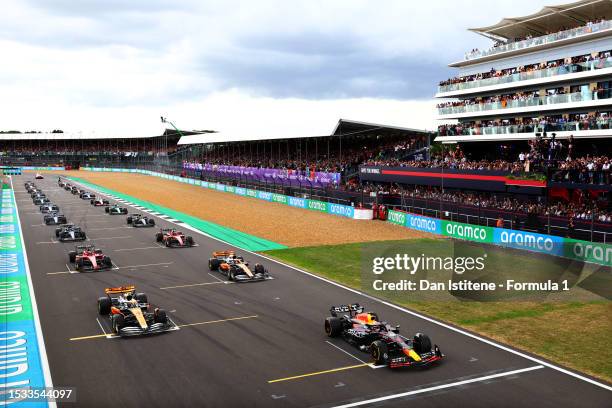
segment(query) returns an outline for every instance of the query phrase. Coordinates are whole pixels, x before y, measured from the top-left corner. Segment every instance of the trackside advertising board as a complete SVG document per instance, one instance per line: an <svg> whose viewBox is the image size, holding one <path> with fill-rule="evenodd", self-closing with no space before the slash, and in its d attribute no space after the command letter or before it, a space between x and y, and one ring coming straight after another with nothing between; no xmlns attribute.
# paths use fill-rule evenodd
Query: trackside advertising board
<svg viewBox="0 0 612 408"><path fill-rule="evenodd" d="M22 249L22 242L13 191L9 189L3 189L1 194L0 213L0 357L0 388L0 406L10 406L16 404L18 400L12 400L10 390L20 389L46 387L38 335L30 293L30 283L26 270L25 261ZM18 407L47 407L49 403L43 402L19 402Z"/></svg>
<svg viewBox="0 0 612 408"><path fill-rule="evenodd" d="M454 222L416 215L399 211L390 210L388 216L388 222L417 230L429 232L449 237L476 242L488 243L496 245L542 253L601 265L612 266L612 245L578 240L531 232L474 225Z"/></svg>

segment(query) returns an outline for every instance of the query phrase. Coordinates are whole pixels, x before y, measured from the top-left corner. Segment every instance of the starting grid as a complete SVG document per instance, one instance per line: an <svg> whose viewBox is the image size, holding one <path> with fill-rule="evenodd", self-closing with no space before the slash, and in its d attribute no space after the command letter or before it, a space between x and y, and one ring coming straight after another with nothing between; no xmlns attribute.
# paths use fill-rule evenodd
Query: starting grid
<svg viewBox="0 0 612 408"><path fill-rule="evenodd" d="M0 406L10 406L20 401L10 397L11 390L21 390L51 386L50 375L44 376L48 371L41 331L34 306L32 286L26 264L13 189L5 188L1 192L0 213L0 379ZM20 402L18 407L41 407L56 406L46 402Z"/></svg>

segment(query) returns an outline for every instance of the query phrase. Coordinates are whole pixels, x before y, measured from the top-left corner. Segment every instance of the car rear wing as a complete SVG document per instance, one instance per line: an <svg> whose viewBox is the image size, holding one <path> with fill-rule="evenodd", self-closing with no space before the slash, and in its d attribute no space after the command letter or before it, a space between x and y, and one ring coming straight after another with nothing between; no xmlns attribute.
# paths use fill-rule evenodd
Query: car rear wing
<svg viewBox="0 0 612 408"><path fill-rule="evenodd" d="M347 313L351 316L354 316L355 314L363 312L364 308L360 305L357 303L349 305L347 305L331 306L330 311L332 316L336 317L338 313Z"/></svg>
<svg viewBox="0 0 612 408"><path fill-rule="evenodd" d="M116 294L129 293L135 291L135 285L125 285L127 286L114 287L105 289L105 294L109 295L112 294Z"/></svg>

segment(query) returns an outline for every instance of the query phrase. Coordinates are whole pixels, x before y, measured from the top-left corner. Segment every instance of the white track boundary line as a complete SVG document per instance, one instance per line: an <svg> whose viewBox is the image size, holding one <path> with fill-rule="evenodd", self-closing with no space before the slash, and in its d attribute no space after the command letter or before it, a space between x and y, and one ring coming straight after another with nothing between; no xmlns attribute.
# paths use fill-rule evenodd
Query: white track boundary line
<svg viewBox="0 0 612 408"><path fill-rule="evenodd" d="M369 299L382 304L440 326L452 331L482 342L489 345L524 358L565 374L607 390L612 392L612 386L599 382L585 376L524 353L507 346L500 344L488 339L434 319L362 292L339 283L269 257L265 255L244 249L240 249L243 251L265 259L277 264L281 265L351 292L365 297ZM181 223L180 227L188 229L202 235L231 246L238 247L223 240L205 233L193 227L186 223ZM99 193L110 197L108 194L97 191ZM76 181L72 180L75 184L81 184ZM129 206L135 208L133 205L127 204Z"/></svg>
<svg viewBox="0 0 612 408"><path fill-rule="evenodd" d="M335 408L350 408L368 404L372 404L390 400L428 392L460 386L477 382L480 382L502 377L514 375L544 368L543 364L526 368L475 378L441 385L395 394L347 404L335 406Z"/></svg>
<svg viewBox="0 0 612 408"><path fill-rule="evenodd" d="M29 262L21 224L18 206L15 200L15 192L13 184L13 178L9 177L13 194L13 200L17 217L17 221L19 228L21 247L26 273L33 312L33 315L39 352L45 385L47 387L53 387L53 384L46 350L39 316L37 304L34 291L34 287L29 266ZM56 402L52 401L48 401L47 403L50 408L56 408L57 406Z"/></svg>

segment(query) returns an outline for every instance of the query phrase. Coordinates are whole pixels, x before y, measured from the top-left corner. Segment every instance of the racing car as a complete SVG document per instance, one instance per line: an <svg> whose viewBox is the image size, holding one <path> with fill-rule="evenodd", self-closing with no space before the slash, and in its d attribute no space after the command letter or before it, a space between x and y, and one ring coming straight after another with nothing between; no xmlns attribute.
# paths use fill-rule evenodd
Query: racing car
<svg viewBox="0 0 612 408"><path fill-rule="evenodd" d="M62 242L83 241L87 239L86 234L81 228L72 224L66 224L59 228L56 228L55 233L56 237L60 240L58 241Z"/></svg>
<svg viewBox="0 0 612 408"><path fill-rule="evenodd" d="M148 216L140 214L133 214L128 216L126 220L128 225L130 225L134 227L154 227L155 225L155 221L153 218L149 218Z"/></svg>
<svg viewBox="0 0 612 408"><path fill-rule="evenodd" d="M98 314L109 317L111 326L114 333L120 336L133 336L160 333L170 330L174 327L168 318L165 310L158 308L154 308L152 312L146 294L142 293L136 293L134 285L118 287L105 288L105 296L98 298Z"/></svg>
<svg viewBox="0 0 612 408"><path fill-rule="evenodd" d="M106 206L110 205L109 201L100 197L93 199L90 200L90 204L94 206Z"/></svg>
<svg viewBox="0 0 612 408"><path fill-rule="evenodd" d="M44 179L43 175L39 173L36 173L35 175L35 179Z"/></svg>
<svg viewBox="0 0 612 408"><path fill-rule="evenodd" d="M79 195L81 199L86 200L90 200L95 199L96 195L90 192L82 191L81 191L80 195Z"/></svg>
<svg viewBox="0 0 612 408"><path fill-rule="evenodd" d="M243 282L261 281L262 280L270 279L269 273L263 265L256 263L252 269L250 267L248 262L245 262L243 257L236 256L234 251L215 251L209 259L208 263L210 271L217 271L225 275L230 281Z"/></svg>
<svg viewBox="0 0 612 408"><path fill-rule="evenodd" d="M414 366L428 366L437 361L441 360L444 356L437 345L432 345L430 338L422 333L416 333L412 339L405 338L399 334L399 326L392 326L385 322L379 321L378 315L373 312L366 312L363 306L354 304L330 307L331 316L325 319L325 331L328 337L341 337L350 344L355 346L363 351L369 351L376 365L386 365L391 368L396 368Z"/></svg>
<svg viewBox="0 0 612 408"><path fill-rule="evenodd" d="M36 196L33 199L33 204L36 205L42 205L46 203L48 203L51 201L43 194Z"/></svg>
<svg viewBox="0 0 612 408"><path fill-rule="evenodd" d="M69 252L69 262L75 264L76 271L92 271L108 269L113 267L111 259L93 245L80 245L75 247L74 251Z"/></svg>
<svg viewBox="0 0 612 408"><path fill-rule="evenodd" d="M194 242L192 236L186 236L181 232L171 228L166 229L162 228L156 235L156 241L163 244L167 247L190 247L194 246Z"/></svg>
<svg viewBox="0 0 612 408"><path fill-rule="evenodd" d="M46 225L57 225L66 224L67 222L67 218L62 214L56 211L55 212L51 212L44 215L43 220Z"/></svg>
<svg viewBox="0 0 612 408"><path fill-rule="evenodd" d="M47 213L58 212L59 212L59 206L58 206L55 204L50 203L46 203L44 204L39 206L40 211L45 214Z"/></svg>
<svg viewBox="0 0 612 408"><path fill-rule="evenodd" d="M116 204L114 205L105 207L105 212L111 215L127 215L128 211L126 207L120 207L120 206Z"/></svg>

